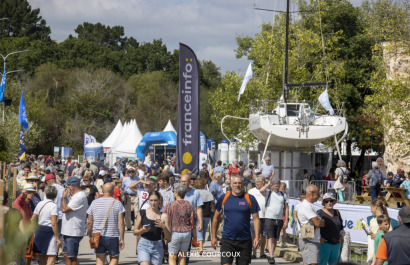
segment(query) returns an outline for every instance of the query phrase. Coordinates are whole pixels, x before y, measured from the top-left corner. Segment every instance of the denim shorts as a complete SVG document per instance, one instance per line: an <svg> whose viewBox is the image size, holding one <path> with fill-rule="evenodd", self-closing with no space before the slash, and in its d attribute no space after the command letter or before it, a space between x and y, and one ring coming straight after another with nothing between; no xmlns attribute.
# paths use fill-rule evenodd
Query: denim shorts
<svg viewBox="0 0 410 265"><path fill-rule="evenodd" d="M62 253L67 254L68 257L73 258L77 257L80 243L83 237L82 236L78 237L74 236L70 236L62 235L62 245L63 243Z"/></svg>
<svg viewBox="0 0 410 265"><path fill-rule="evenodd" d="M119 238L117 237L111 237L101 236L98 248L94 249L94 254L98 255L99 254L107 254L112 257L114 257L119 256L120 252L119 247Z"/></svg>
<svg viewBox="0 0 410 265"><path fill-rule="evenodd" d="M168 252L174 254L178 254L180 250L181 251L188 251L189 246L191 241L191 231L187 231L189 232L172 232L171 237L171 242L169 242L168 247Z"/></svg>
<svg viewBox="0 0 410 265"><path fill-rule="evenodd" d="M143 262L147 262L153 265L161 265L163 260L164 254L163 244L161 240L155 241L151 241L141 237L138 243L137 249L138 251L138 261L139 263Z"/></svg>
<svg viewBox="0 0 410 265"><path fill-rule="evenodd" d="M265 229L264 226L265 222L265 218L260 218L260 235L266 235ZM255 234L254 225L253 219L251 219L250 223L251 233L252 235Z"/></svg>

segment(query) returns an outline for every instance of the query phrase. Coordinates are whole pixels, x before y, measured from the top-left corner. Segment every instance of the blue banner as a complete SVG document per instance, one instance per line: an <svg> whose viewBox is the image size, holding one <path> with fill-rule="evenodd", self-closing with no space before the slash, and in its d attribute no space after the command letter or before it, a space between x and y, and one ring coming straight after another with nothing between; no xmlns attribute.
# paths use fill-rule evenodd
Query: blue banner
<svg viewBox="0 0 410 265"><path fill-rule="evenodd" d="M19 160L23 160L21 159L25 158L25 141L24 134L23 125L21 125L20 135L19 148L20 146L19 155Z"/></svg>
<svg viewBox="0 0 410 265"><path fill-rule="evenodd" d="M6 65L4 65L4 69L1 80L0 87L0 103L4 101L4 96L6 84Z"/></svg>
<svg viewBox="0 0 410 265"><path fill-rule="evenodd" d="M27 131L29 126L28 123L27 115L26 110L24 98L23 93L22 93L20 102L19 113L19 124Z"/></svg>
<svg viewBox="0 0 410 265"><path fill-rule="evenodd" d="M180 43L179 50L179 84L178 107L177 145L176 152L177 157L176 164L176 173L180 174L184 174L189 171L195 174L199 174L199 137L200 133L199 128L199 75L197 57L190 47Z"/></svg>

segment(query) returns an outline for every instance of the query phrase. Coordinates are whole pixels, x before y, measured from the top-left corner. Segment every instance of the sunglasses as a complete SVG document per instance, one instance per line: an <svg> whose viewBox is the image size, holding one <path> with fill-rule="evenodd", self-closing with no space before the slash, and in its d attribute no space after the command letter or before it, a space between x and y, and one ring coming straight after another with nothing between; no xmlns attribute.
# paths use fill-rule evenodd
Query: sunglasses
<svg viewBox="0 0 410 265"><path fill-rule="evenodd" d="M335 202L333 201L335 200L324 200L323 202L326 204L330 202L331 203Z"/></svg>

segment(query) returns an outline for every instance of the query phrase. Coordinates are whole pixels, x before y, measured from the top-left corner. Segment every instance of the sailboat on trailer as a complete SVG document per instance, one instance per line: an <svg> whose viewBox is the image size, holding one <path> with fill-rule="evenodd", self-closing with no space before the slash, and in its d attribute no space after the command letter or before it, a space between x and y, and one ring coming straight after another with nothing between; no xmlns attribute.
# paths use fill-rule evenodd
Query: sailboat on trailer
<svg viewBox="0 0 410 265"><path fill-rule="evenodd" d="M274 148L283 149L309 149L329 138L335 136L336 141L336 134L345 131L344 137L346 135L348 127L344 113L343 106L334 113L324 114L320 114L313 110L307 102L288 102L288 89L294 87L307 87L328 86L329 82L317 83L288 84L288 45L289 23L289 4L290 0L287 0L286 25L285 60L283 94L282 98L273 106L267 101L256 101L250 106L249 125L249 129L254 136L263 143Z"/></svg>

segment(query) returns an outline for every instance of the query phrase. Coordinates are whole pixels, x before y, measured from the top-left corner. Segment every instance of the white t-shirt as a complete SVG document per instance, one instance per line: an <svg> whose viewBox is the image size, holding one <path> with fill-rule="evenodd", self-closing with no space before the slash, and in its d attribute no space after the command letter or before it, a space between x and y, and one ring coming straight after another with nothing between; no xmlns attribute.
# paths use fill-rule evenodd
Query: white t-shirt
<svg viewBox="0 0 410 265"><path fill-rule="evenodd" d="M309 224L312 225L314 224L309 220L315 217L319 217L320 218L315 209L313 204L306 200L306 199L301 203L299 204L297 213L298 219L299 220L301 225ZM309 241L319 243L320 241L320 228L315 228L315 235L314 239L309 239Z"/></svg>
<svg viewBox="0 0 410 265"><path fill-rule="evenodd" d="M266 208L265 217L266 218L270 219L283 220L284 210L284 204L288 204L289 200L287 195L284 193L279 191L277 192L271 191L271 195L268 204Z"/></svg>
<svg viewBox="0 0 410 265"><path fill-rule="evenodd" d="M140 179L145 179L145 172L143 170L139 169L138 170L138 175Z"/></svg>
<svg viewBox="0 0 410 265"><path fill-rule="evenodd" d="M68 207L72 209L72 211L63 214L61 234L69 236L84 236L85 231L86 227L86 219L88 204L87 198L83 190L73 195L71 199L68 204Z"/></svg>
<svg viewBox="0 0 410 265"><path fill-rule="evenodd" d="M51 215L58 216L58 213L57 206L52 200L46 199L46 200L39 202L36 207L34 211L34 214L38 215L38 225L47 226L51 227Z"/></svg>
<svg viewBox="0 0 410 265"><path fill-rule="evenodd" d="M121 202L113 198L106 198L100 197L92 202L87 212L88 214L93 216L93 225L92 232L100 232L102 236L113 237L119 237L118 214L126 212ZM101 232L104 222L108 212L108 210L113 202L114 202L111 209L109 214L103 231Z"/></svg>
<svg viewBox="0 0 410 265"><path fill-rule="evenodd" d="M260 219L261 218L265 218L265 201L266 203L265 197L256 187L251 189L247 192L252 195L256 198L256 199L258 203L260 210L258 213ZM252 219L252 214L251 217Z"/></svg>
<svg viewBox="0 0 410 265"><path fill-rule="evenodd" d="M140 210L145 209L151 208L148 200L149 194L146 190L140 189L137 190L137 195L139 199L139 206Z"/></svg>

